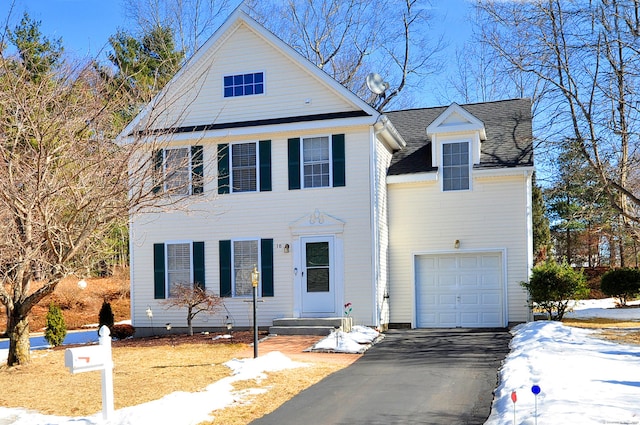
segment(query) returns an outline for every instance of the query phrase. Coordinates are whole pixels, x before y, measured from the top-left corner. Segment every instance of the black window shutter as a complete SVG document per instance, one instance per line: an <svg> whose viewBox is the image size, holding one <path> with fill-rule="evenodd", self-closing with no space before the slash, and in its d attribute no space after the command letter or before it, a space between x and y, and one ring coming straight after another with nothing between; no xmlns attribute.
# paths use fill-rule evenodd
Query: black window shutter
<svg viewBox="0 0 640 425"><path fill-rule="evenodd" d="M191 155L192 177L192 194L203 194L204 174L203 151L203 146L196 145L191 147Z"/></svg>
<svg viewBox="0 0 640 425"><path fill-rule="evenodd" d="M165 299L165 246L163 243L153 244L153 253L154 275L154 299Z"/></svg>
<svg viewBox="0 0 640 425"><path fill-rule="evenodd" d="M301 189L300 180L300 138L292 138L288 140L288 170L289 190Z"/></svg>
<svg viewBox="0 0 640 425"><path fill-rule="evenodd" d="M219 144L217 147L218 175L218 194L225 194L230 192L229 164L229 153L228 144Z"/></svg>
<svg viewBox="0 0 640 425"><path fill-rule="evenodd" d="M345 152L345 134L336 134L332 136L333 182L333 187L341 187L346 185L346 175Z"/></svg>
<svg viewBox="0 0 640 425"><path fill-rule="evenodd" d="M204 242L193 242L193 268L194 284L199 286L203 289L205 289L205 261L204 246Z"/></svg>
<svg viewBox="0 0 640 425"><path fill-rule="evenodd" d="M231 285L232 273L231 244L231 240L219 240L219 258L220 280L220 297L232 297Z"/></svg>
<svg viewBox="0 0 640 425"><path fill-rule="evenodd" d="M273 239L261 239L261 271L262 293L262 297L274 297L274 283L273 260Z"/></svg>
<svg viewBox="0 0 640 425"><path fill-rule="evenodd" d="M152 155L153 159L153 185L152 192L157 193L161 191L163 184L163 151L164 150L161 149L153 151Z"/></svg>
<svg viewBox="0 0 640 425"><path fill-rule="evenodd" d="M259 142L259 158L260 176L259 191L272 191L271 160L271 140L264 140Z"/></svg>

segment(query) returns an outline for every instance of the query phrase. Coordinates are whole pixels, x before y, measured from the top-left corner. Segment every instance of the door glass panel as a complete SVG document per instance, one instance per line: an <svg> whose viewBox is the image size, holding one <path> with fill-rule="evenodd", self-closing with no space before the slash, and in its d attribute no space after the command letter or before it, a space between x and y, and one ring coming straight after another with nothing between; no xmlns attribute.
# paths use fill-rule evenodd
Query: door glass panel
<svg viewBox="0 0 640 425"><path fill-rule="evenodd" d="M329 292L330 289L329 284L329 268L317 268L315 269L308 269L307 274L307 292Z"/></svg>
<svg viewBox="0 0 640 425"><path fill-rule="evenodd" d="M306 244L306 257L307 279L307 292L330 292L329 271L329 242L315 242Z"/></svg>

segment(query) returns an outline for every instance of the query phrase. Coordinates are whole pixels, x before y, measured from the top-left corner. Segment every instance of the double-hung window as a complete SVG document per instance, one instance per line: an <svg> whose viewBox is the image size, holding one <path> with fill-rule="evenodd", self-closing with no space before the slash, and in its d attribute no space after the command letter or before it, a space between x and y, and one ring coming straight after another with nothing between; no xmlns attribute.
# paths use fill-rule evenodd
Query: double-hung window
<svg viewBox="0 0 640 425"><path fill-rule="evenodd" d="M170 297L175 296L176 285L197 285L205 289L205 267L204 242L192 241L173 241L162 243L154 243L153 248L154 282L154 299L164 299Z"/></svg>
<svg viewBox="0 0 640 425"><path fill-rule="evenodd" d="M238 143L231 146L231 174L232 178L231 183L232 192L253 192L257 190L257 154L256 143Z"/></svg>
<svg viewBox="0 0 640 425"><path fill-rule="evenodd" d="M232 292L234 297L251 296L253 289L251 276L255 266L259 268L259 240L237 240L233 242L233 290Z"/></svg>
<svg viewBox="0 0 640 425"><path fill-rule="evenodd" d="M259 272L258 295L262 297L274 297L273 244L273 239L243 238L244 239L224 240L219 240L219 255L220 297L247 297L252 295L253 288L252 283L252 273L255 266Z"/></svg>
<svg viewBox="0 0 640 425"><path fill-rule="evenodd" d="M185 195L190 193L190 153L188 148L164 149L164 189L167 193Z"/></svg>
<svg viewBox="0 0 640 425"><path fill-rule="evenodd" d="M312 137L302 139L303 177L303 188L326 187L330 187L330 182L331 170L329 137Z"/></svg>
<svg viewBox="0 0 640 425"><path fill-rule="evenodd" d="M345 153L345 134L335 134L331 136L320 136L301 138L293 138L288 140L288 166L289 190L312 188L339 187L345 186L346 182Z"/></svg>
<svg viewBox="0 0 640 425"><path fill-rule="evenodd" d="M271 140L263 140L258 142L248 142L228 144L218 144L217 149L218 175L218 194L244 192L271 191Z"/></svg>
<svg viewBox="0 0 640 425"><path fill-rule="evenodd" d="M186 195L203 193L203 146L192 146L190 147L168 148L155 151L153 155L154 159L154 192L162 192L173 195Z"/></svg>
<svg viewBox="0 0 640 425"><path fill-rule="evenodd" d="M468 190L470 187L470 161L469 142L457 142L453 143L444 143L442 146L442 168L443 190L446 191Z"/></svg>
<svg viewBox="0 0 640 425"><path fill-rule="evenodd" d="M193 282L192 273L192 262L191 243L187 242L188 243L166 243L166 278L169 297L174 296L175 285L186 285Z"/></svg>

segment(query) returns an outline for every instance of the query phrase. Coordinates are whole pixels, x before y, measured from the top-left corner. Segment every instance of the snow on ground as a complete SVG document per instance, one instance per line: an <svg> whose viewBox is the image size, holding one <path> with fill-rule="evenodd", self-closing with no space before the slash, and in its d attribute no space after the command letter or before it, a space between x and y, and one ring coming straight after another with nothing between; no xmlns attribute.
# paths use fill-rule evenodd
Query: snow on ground
<svg viewBox="0 0 640 425"><path fill-rule="evenodd" d="M347 333L339 330L333 332L327 337L315 344L310 351L321 351L345 353L362 353L365 351L383 335L370 328L362 326L353 326L350 332Z"/></svg>
<svg viewBox="0 0 640 425"><path fill-rule="evenodd" d="M500 383L496 391L491 414L485 425L512 425L556 424L573 425L608 424L640 424L640 346L621 344L599 338L596 331L569 327L557 322L539 321L519 325L512 330L511 350L500 371ZM582 318L599 317L640 320L640 308L614 309L613 299L580 302L571 316ZM534 385L540 389L538 396L534 394ZM514 391L516 402L511 401Z"/></svg>
<svg viewBox="0 0 640 425"><path fill-rule="evenodd" d="M193 425L212 419L210 413L215 410L223 408L241 400L247 392L233 391L232 384L237 381L251 379L260 379L265 377L265 372L270 372L300 367L308 366L308 364L292 361L281 353L277 352L272 352L254 359L232 360L224 364L232 370L233 374L210 385L203 390L195 393L181 392L174 392L160 399L139 405L116 410L109 421L104 421L101 412L88 417L65 417L40 414L22 409L0 407L0 424L23 425L91 425L95 424L108 425L135 425L149 423L170 423L176 425Z"/></svg>
<svg viewBox="0 0 640 425"><path fill-rule="evenodd" d="M640 424L640 346L620 344L598 338L597 331L567 327L557 322L539 321L519 325L512 330L511 350L500 371L500 383L495 392L491 415L484 425L513 425L555 424L574 425L607 424ZM235 374L210 385L204 390L196 393L176 392L156 401L118 410L109 422L103 422L101 412L89 417L67 417L47 416L21 409L0 408L0 424L27 425L92 425L96 424L123 425L146 423L171 423L177 425L195 424L208 419L212 410L222 408L241 399L246 393L232 392L231 383L237 380L259 377L266 372L304 366L289 359L280 353L270 353L254 359L232 360L226 364ZM581 301L570 316L581 318L601 317L640 321L640 308L614 309L613 299ZM365 329L356 326L351 334L334 333L316 345L313 349L331 351L360 350L376 338ZM537 397L532 390L535 385L540 389ZM514 393L516 402L511 401Z"/></svg>

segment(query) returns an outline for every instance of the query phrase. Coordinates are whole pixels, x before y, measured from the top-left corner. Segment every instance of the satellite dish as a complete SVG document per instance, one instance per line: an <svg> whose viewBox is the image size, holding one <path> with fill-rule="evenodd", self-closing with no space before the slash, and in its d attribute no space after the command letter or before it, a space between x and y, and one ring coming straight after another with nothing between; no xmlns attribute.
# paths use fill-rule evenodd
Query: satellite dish
<svg viewBox="0 0 640 425"><path fill-rule="evenodd" d="M372 93L379 95L383 94L389 87L389 83L384 81L381 75L374 73L369 73L366 78L366 82L367 86Z"/></svg>

